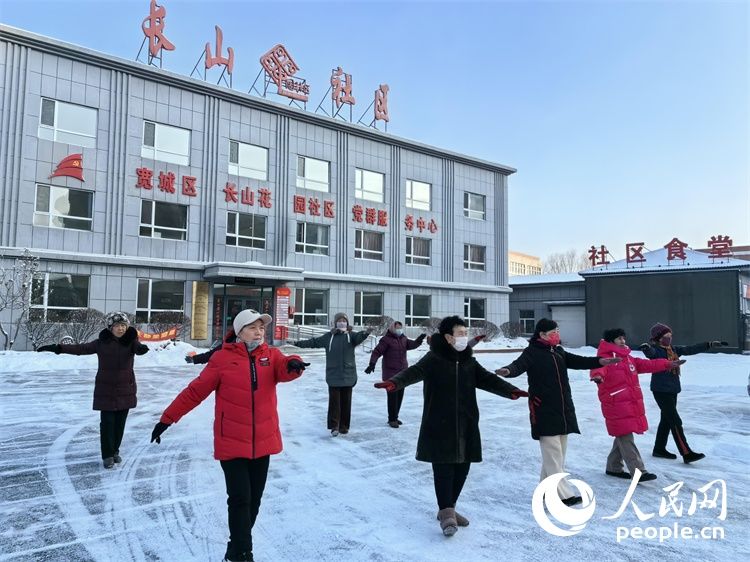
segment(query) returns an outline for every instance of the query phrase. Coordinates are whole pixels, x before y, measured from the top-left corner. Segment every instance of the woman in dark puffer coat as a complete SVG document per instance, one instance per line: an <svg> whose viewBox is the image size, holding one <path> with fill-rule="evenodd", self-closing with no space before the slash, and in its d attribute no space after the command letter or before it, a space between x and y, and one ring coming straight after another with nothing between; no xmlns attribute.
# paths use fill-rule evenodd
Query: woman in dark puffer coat
<svg viewBox="0 0 750 562"><path fill-rule="evenodd" d="M456 315L441 320L438 334L431 336L430 351L415 364L384 382L374 384L378 388L384 388L390 393L424 380L424 406L416 456L417 460L431 463L438 506L438 518L444 535L452 536L459 526L467 526L469 521L455 511L455 506L468 474L471 463L483 461L479 428L479 412L476 397L476 388L514 400L528 394L496 376L482 367L473 356L472 350L468 345L467 329L463 320Z"/></svg>
<svg viewBox="0 0 750 562"><path fill-rule="evenodd" d="M86 344L72 345L61 345L55 344L40 347L37 351L50 351L58 354L87 355L96 354L98 358L98 367L95 382L93 409L100 411L100 441L103 466L108 469L122 461L119 451L129 410L135 407L137 402L136 394L137 388L133 367L135 355L142 355L148 352L148 347L138 341L137 331L129 323L127 314L120 312L111 312L106 317L106 329L102 330L97 339Z"/></svg>

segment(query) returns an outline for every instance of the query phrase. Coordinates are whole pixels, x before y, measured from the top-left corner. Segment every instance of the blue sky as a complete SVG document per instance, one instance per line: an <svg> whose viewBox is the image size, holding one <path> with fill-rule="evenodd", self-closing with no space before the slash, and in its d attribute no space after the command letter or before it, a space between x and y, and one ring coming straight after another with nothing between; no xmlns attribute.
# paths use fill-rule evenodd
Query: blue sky
<svg viewBox="0 0 750 562"><path fill-rule="evenodd" d="M750 90L749 85L750 15L749 2L398 2L194 2L162 0L167 10L165 34L178 49L165 55L165 68L188 76L206 41L214 42L214 24L222 26L225 45L235 49L234 88L246 92L259 70L258 57L278 41L286 45L312 87L311 100L319 100L326 91L331 68L339 65L352 75L358 111L364 111L378 83L389 83L390 133L518 168L510 180L510 249L541 256L574 248L582 252L592 244L606 244L616 259L623 259L625 242L644 242L650 250L664 245L675 236L697 249L713 235L729 234L737 245L750 243ZM53 2L0 0L0 22L133 60L143 37L139 24L148 13L149 0L109 2Z"/></svg>

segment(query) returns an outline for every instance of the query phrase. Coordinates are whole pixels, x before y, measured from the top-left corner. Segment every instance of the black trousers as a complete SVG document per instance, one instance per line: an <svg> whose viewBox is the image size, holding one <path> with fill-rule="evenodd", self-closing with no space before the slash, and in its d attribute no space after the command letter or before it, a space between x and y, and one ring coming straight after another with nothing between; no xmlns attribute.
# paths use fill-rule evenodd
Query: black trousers
<svg viewBox="0 0 750 562"><path fill-rule="evenodd" d="M121 445L129 409L117 411L100 411L100 440L102 459L110 458L119 453L119 447Z"/></svg>
<svg viewBox="0 0 750 562"><path fill-rule="evenodd" d="M435 491L439 509L443 509L455 506L463 487L469 471L471 463L432 463Z"/></svg>
<svg viewBox="0 0 750 562"><path fill-rule="evenodd" d="M400 390L386 393L387 395L388 421L397 421L404 395L404 389Z"/></svg>
<svg viewBox="0 0 750 562"><path fill-rule="evenodd" d="M329 430L336 430L346 432L349 430L351 417L351 407L352 387L334 387L328 386L329 398L327 422L327 426Z"/></svg>
<svg viewBox="0 0 750 562"><path fill-rule="evenodd" d="M239 458L219 461L224 473L227 491L228 523L230 534L230 544L227 553L233 558L244 552L252 552L252 540L251 531L254 525L259 509L267 478L270 456L265 456L255 459Z"/></svg>
<svg viewBox="0 0 750 562"><path fill-rule="evenodd" d="M685 455L692 451L686 441L682 425L682 421L677 411L677 394L673 393L657 392L653 392L654 397L660 409L661 414L659 424L657 430L654 450L664 450L667 445L669 434L671 433L676 444L680 455Z"/></svg>

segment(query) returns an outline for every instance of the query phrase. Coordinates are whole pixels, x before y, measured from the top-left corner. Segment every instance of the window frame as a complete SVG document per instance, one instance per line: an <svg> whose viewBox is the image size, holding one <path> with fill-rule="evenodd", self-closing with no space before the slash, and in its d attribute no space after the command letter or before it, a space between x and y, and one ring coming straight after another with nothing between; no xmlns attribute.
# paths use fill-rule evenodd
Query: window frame
<svg viewBox="0 0 750 562"><path fill-rule="evenodd" d="M408 208L426 211L431 211L432 207L431 203L432 199L432 184L430 183L417 180L407 179L405 186L405 206ZM425 185L428 187L428 197L427 201L415 200L413 191L414 183ZM421 205L415 203L415 201Z"/></svg>
<svg viewBox="0 0 750 562"><path fill-rule="evenodd" d="M139 237L161 240L180 241L187 241L189 225L189 206L176 203L156 201L149 199L141 199L141 212L139 216ZM155 223L156 205L166 205L179 207L185 210L185 228L181 229L172 227L157 226ZM184 237L180 238L169 238L153 236L157 228L161 230L180 232L184 232ZM142 223L143 211L143 205L151 204L151 224ZM151 228L151 235L142 234L143 228Z"/></svg>
<svg viewBox="0 0 750 562"><path fill-rule="evenodd" d="M487 247L474 244L464 243L464 257L463 262L465 271L477 271L486 272L487 264ZM475 261L471 260L472 248L481 248L483 251L483 262ZM481 267L472 267L477 265L481 265Z"/></svg>
<svg viewBox="0 0 750 562"><path fill-rule="evenodd" d="M77 146L84 148L96 148L97 135L98 129L98 108L94 108L87 106L63 101L48 97L42 96L40 100L39 125L37 132L37 137L44 140ZM61 128L58 124L59 110L59 104L81 108L94 112L94 131L93 135ZM42 124L44 100L53 102L54 106L53 125ZM83 138L80 140L89 139L88 143L76 142L70 142L58 139L58 132L63 134L74 135ZM45 130L51 131L51 138L39 132Z"/></svg>
<svg viewBox="0 0 750 562"><path fill-rule="evenodd" d="M375 318L383 316L384 304L384 292L366 291L355 291L354 316L353 314L354 325L359 326L364 326L368 318ZM364 314L363 307L364 309L364 302L365 296L371 297L377 295L380 299L380 312L377 314ZM357 313L357 308L361 309L359 313Z"/></svg>
<svg viewBox="0 0 750 562"><path fill-rule="evenodd" d="M361 168L355 168L355 198L380 203L384 203L385 191L385 174L383 173ZM380 176L381 180L380 190L379 195L372 191L365 191L364 184L365 174L370 174ZM374 194L377 196L366 196L369 194Z"/></svg>
<svg viewBox="0 0 750 562"><path fill-rule="evenodd" d="M264 231L267 237L267 216L250 213L244 213L237 211L231 211L227 210L227 224L226 229L225 244L231 247L262 250L266 250L266 237L261 238L256 236L247 236L239 234L239 223L241 215L252 217L253 235L257 229L255 228L256 220L262 220L264 224ZM234 214L234 233L230 233L230 221ZM250 246L239 244L240 240L248 240L252 242ZM230 243L229 239L234 238L236 243ZM260 247L254 244L256 241L261 242Z"/></svg>
<svg viewBox="0 0 750 562"><path fill-rule="evenodd" d="M330 229L328 225L298 221L297 224L297 230L295 234L295 253L300 254L318 256L330 256ZM307 241L309 227L313 227L321 229L326 232L326 245L314 244ZM325 253L319 252L309 252L305 250L309 247L316 248L325 248ZM303 240L299 241L299 225L303 225ZM303 247L300 251L299 246Z"/></svg>
<svg viewBox="0 0 750 562"><path fill-rule="evenodd" d="M384 261L384 250L385 240L384 233L380 232L362 229L355 229L354 259L366 261ZM374 250L365 249L364 247L365 235L373 236L379 239L381 248L379 252ZM379 257L365 257L365 254L370 254L379 255Z"/></svg>
<svg viewBox="0 0 750 562"><path fill-rule="evenodd" d="M94 192L88 190L38 183L36 185L34 201L34 213L32 223L34 227L51 228L65 230L72 230L82 232L93 232L94 198ZM86 217L71 215L65 215L52 212L51 207L53 199L52 196L53 190L73 191L87 194L89 199L90 217ZM54 217L65 219L84 221L88 221L89 225L89 229L76 228L64 226L59 226L52 223ZM48 211L39 211L37 208L39 192L39 187L49 189L48 204ZM37 223L37 217L46 217L46 224L41 224Z"/></svg>
<svg viewBox="0 0 750 562"><path fill-rule="evenodd" d="M523 334L533 334L535 325L535 311L532 309L519 309L519 324L521 325ZM530 330L527 329L527 322L530 322ZM524 316L524 313L530 313L532 316Z"/></svg>
<svg viewBox="0 0 750 562"><path fill-rule="evenodd" d="M136 278L136 299L135 318L138 319L139 313L146 312L146 322L139 322L137 319L135 323L149 324L152 320L152 314L164 312L177 312L184 313L185 307L185 282L177 280L141 278ZM182 307L179 309L158 309L152 308L153 296L153 284L158 282L182 283ZM138 306L138 298L141 281L145 281L148 282L148 293L147 300L148 308L143 308Z"/></svg>
<svg viewBox="0 0 750 562"><path fill-rule="evenodd" d="M405 251L405 263L411 265L425 267L431 267L431 247L432 239L413 236L406 236ZM429 254L425 257L414 253L414 240L426 241L428 244ZM421 260L426 260L427 263L420 263L414 260L416 259Z"/></svg>
<svg viewBox="0 0 750 562"><path fill-rule="evenodd" d="M327 289L316 289L300 287L295 289L295 311L293 316L295 325L314 326L329 326L329 302L330 291ZM326 313L306 312L305 309L307 300L308 292L320 292L323 296ZM308 323L305 321L307 317L312 317L315 319L322 316L326 317L324 323ZM299 295L301 291L302 297L300 303ZM298 321L298 316L301 321Z"/></svg>
<svg viewBox="0 0 750 562"><path fill-rule="evenodd" d="M404 325L409 327L420 326L424 320L428 320L431 316L431 295L426 295L407 293L405 296ZM428 305L428 312L427 316L415 315L414 312L414 297L426 298Z"/></svg>
<svg viewBox="0 0 750 562"><path fill-rule="evenodd" d="M269 156L269 152L268 148L261 146L230 139L229 142L228 168L228 174L240 177L260 180L261 181L268 181ZM243 165L241 161L240 150L241 146L251 147L253 149L263 150L264 154L264 169L259 169ZM237 153L237 158L238 162L234 163L231 161L232 147L232 143L238 144ZM249 173L242 173L244 169Z"/></svg>
<svg viewBox="0 0 750 562"><path fill-rule="evenodd" d="M331 165L330 161L297 154L296 184L295 184L297 188L305 189L325 193L330 193L331 175ZM307 168L306 161L308 160L320 163L325 163L327 170L327 177L324 190L321 186L323 185L320 181L309 178L305 175L300 175L300 161L303 161L303 167L306 172Z"/></svg>
<svg viewBox="0 0 750 562"><path fill-rule="evenodd" d="M487 207L487 199L486 195L468 191L464 191L464 199L463 203L464 211L464 217L474 220L486 221ZM482 198L482 210L478 211L470 207L471 196ZM475 216L473 215L481 212L481 216Z"/></svg>
<svg viewBox="0 0 750 562"><path fill-rule="evenodd" d="M472 327L472 322L482 321L486 321L487 313L487 298L468 297L464 297L464 319L467 323L467 327ZM482 302L483 304L484 317L471 317L471 305L472 301Z"/></svg>
<svg viewBox="0 0 750 562"><path fill-rule="evenodd" d="M85 275L50 272L39 272L32 277L32 287L29 296L29 315L34 311L43 310L41 322L51 322L47 319L49 310L58 311L66 311L70 312L83 309L89 308L91 292L91 275ZM72 307L49 305L49 275L66 276L72 278L76 277L87 280L86 295L86 303L84 306ZM43 278L42 304L33 304L34 282ZM64 320L50 321L56 323L64 323Z"/></svg>
<svg viewBox="0 0 750 562"><path fill-rule="evenodd" d="M141 157L157 161L171 163L177 165L190 166L190 158L192 134L192 130L172 125L169 125L155 121L144 119L143 122L141 142ZM160 129L172 129L187 133L187 154L182 154L158 148L159 133ZM146 146L146 127L150 124L154 126L154 146ZM165 154L167 156L174 156L174 158L164 158Z"/></svg>

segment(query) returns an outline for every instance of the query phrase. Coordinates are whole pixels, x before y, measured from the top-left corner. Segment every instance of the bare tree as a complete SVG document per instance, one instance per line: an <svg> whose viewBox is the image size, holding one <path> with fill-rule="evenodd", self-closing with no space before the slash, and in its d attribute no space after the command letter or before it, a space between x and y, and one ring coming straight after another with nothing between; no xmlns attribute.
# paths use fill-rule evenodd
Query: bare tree
<svg viewBox="0 0 750 562"><path fill-rule="evenodd" d="M440 323L442 320L442 318L436 317L431 317L424 320L420 325L424 334L431 335L438 332Z"/></svg>
<svg viewBox="0 0 750 562"><path fill-rule="evenodd" d="M469 330L469 337L475 337L481 334L485 336L485 341L491 341L501 333L500 328L492 322L485 320L479 320L475 321L472 321L472 325Z"/></svg>
<svg viewBox="0 0 750 562"><path fill-rule="evenodd" d="M32 346L35 352L41 345L48 343L57 343L61 330L61 325L58 323L44 321L41 317L36 317L30 314L22 326L22 328Z"/></svg>
<svg viewBox="0 0 750 562"><path fill-rule="evenodd" d="M0 319L0 332L4 339L3 349L8 350L12 348L21 327L28 317L29 310L31 303L31 293L34 275L39 271L39 258L31 254L29 250L25 249L23 255L15 259L12 266L8 267L2 265L2 255L0 255L0 311L9 310L9 319L7 323Z"/></svg>
<svg viewBox="0 0 750 562"><path fill-rule="evenodd" d="M578 253L575 249L570 249L564 252L550 254L543 262L543 273L564 273L577 272L591 267L588 258L588 254L585 252Z"/></svg>
<svg viewBox="0 0 750 562"><path fill-rule="evenodd" d="M61 332L73 339L78 345L89 341L96 335L98 335L105 326L105 315L96 309L86 308L71 311L68 315L67 320L62 329Z"/></svg>
<svg viewBox="0 0 750 562"><path fill-rule="evenodd" d="M151 321L148 325L150 330L154 333L159 333L167 331L173 328L179 328L179 334L188 334L191 323L190 317L181 311L170 311L168 312L160 312L152 314Z"/></svg>
<svg viewBox="0 0 750 562"><path fill-rule="evenodd" d="M394 323L394 319L388 316L380 316L369 318L365 323L365 327L370 328L372 334L376 336L380 336L384 335L387 331Z"/></svg>
<svg viewBox="0 0 750 562"><path fill-rule="evenodd" d="M521 324L517 322L504 322L500 327L503 334L506 338L513 339L521 336L523 332L523 328Z"/></svg>

